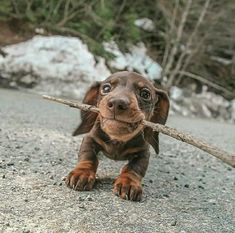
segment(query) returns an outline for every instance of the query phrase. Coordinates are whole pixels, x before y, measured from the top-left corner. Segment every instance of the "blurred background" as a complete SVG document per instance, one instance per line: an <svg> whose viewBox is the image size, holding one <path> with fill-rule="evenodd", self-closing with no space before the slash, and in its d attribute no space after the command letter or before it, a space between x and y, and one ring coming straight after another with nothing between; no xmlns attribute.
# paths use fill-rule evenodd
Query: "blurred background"
<svg viewBox="0 0 235 233"><path fill-rule="evenodd" d="M235 122L235 2L231 0L218 1L214 0L156 0L149 1L139 0L133 1L118 0L1 0L0 5L0 87L54 95L72 98L81 100L89 85L96 80L102 80L112 73L121 70L137 71L155 82L158 87L168 91L171 98L171 114L178 114L183 116L213 118L222 121Z"/></svg>

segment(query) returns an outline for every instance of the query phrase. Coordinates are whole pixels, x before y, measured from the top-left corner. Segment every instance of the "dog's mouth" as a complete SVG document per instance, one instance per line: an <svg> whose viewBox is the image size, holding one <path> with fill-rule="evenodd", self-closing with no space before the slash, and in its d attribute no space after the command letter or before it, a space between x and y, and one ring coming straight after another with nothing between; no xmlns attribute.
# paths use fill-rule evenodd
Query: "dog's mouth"
<svg viewBox="0 0 235 233"><path fill-rule="evenodd" d="M118 128L123 127L127 128L131 132L132 132L137 129L140 124L141 124L143 120L136 121L134 122L130 122L117 119L111 118L106 118L102 117L102 125L107 124L113 124L117 126L117 131L118 129Z"/></svg>
<svg viewBox="0 0 235 233"><path fill-rule="evenodd" d="M114 139L120 141L125 141L129 140L135 136L138 132L140 132L143 127L142 120L143 122L143 119L136 121L132 122L120 120L115 118L108 118L100 116L100 119L101 127L105 133L106 133L111 137L109 138Z"/></svg>

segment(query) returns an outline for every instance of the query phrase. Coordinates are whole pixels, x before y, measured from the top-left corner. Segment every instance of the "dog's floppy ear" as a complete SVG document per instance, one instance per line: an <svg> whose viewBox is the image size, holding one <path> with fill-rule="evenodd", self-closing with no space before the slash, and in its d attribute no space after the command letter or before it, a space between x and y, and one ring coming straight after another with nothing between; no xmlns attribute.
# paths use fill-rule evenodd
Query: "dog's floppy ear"
<svg viewBox="0 0 235 233"><path fill-rule="evenodd" d="M72 135L74 136L86 133L90 131L94 124L98 115L98 114L93 112L89 112L81 111L81 123L78 127L73 133ZM85 104L87 104L95 106L97 105L97 103L99 92L100 82L97 82L93 84L86 93L84 98L82 102Z"/></svg>
<svg viewBox="0 0 235 233"><path fill-rule="evenodd" d="M167 93L161 90L157 89L156 88L157 100L152 117L151 116L150 121L154 123L165 124L168 116L169 108L170 105L169 100ZM146 128L145 131L146 138L147 140L152 146L157 154L159 153L159 141L158 137L159 133L155 131L154 131L150 128Z"/></svg>

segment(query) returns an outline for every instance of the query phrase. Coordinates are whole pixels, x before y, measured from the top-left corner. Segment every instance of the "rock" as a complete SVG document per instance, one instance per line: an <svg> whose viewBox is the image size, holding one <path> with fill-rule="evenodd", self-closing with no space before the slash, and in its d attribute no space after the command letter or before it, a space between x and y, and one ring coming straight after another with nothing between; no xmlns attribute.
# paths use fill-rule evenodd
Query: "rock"
<svg viewBox="0 0 235 233"><path fill-rule="evenodd" d="M212 114L208 108L205 104L203 104L201 105L202 109L202 114L208 118L211 118L212 116Z"/></svg>
<svg viewBox="0 0 235 233"><path fill-rule="evenodd" d="M0 60L2 56L3 57L6 57L7 55L6 51L5 53L0 47Z"/></svg>
<svg viewBox="0 0 235 233"><path fill-rule="evenodd" d="M189 93L188 90L182 89L178 87L173 87L170 89L171 107L171 112L175 113L179 115L188 116L208 118L214 118L220 120L230 120L235 121L235 107L235 100L230 102L221 96L214 93L208 91L207 88L203 88L202 93L198 94L193 92Z"/></svg>
<svg viewBox="0 0 235 233"><path fill-rule="evenodd" d="M35 33L39 34L43 34L41 35L45 34L45 30L42 28L35 28Z"/></svg>
<svg viewBox="0 0 235 233"><path fill-rule="evenodd" d="M234 98L231 102L231 118L234 123L235 123L235 100Z"/></svg>
<svg viewBox="0 0 235 233"><path fill-rule="evenodd" d="M171 99L175 100L176 101L182 101L183 97L184 98L183 94L183 90L175 86L172 86L170 90L170 95Z"/></svg>
<svg viewBox="0 0 235 233"><path fill-rule="evenodd" d="M35 82L36 84L36 78L35 77L31 77L33 76L29 74L27 75L26 75L21 78L20 77L20 81L23 85L24 83L26 87L30 87L34 85Z"/></svg>
<svg viewBox="0 0 235 233"><path fill-rule="evenodd" d="M150 32L154 30L154 24L152 20L148 18L141 18L136 20L135 19L134 23L136 26L146 31L149 31Z"/></svg>

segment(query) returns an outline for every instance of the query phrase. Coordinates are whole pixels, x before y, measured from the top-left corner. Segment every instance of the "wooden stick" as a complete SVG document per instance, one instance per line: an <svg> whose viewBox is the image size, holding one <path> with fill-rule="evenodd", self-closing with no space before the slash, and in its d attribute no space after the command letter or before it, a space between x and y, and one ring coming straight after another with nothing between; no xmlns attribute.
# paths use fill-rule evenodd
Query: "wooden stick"
<svg viewBox="0 0 235 233"><path fill-rule="evenodd" d="M146 126L151 128L155 131L157 131L166 135L174 138L181 141L194 146L212 155L221 160L227 164L235 168L235 155L233 155L215 146L211 145L204 141L200 139L194 137L189 134L185 133L182 132L164 125L158 124L157 124L144 120L143 123ZM84 111L88 111L99 112L99 110L97 107L85 104L77 103L71 101L53 97L45 95L43 95L43 98L49 100L68 105L73 108L77 108L82 110Z"/></svg>
<svg viewBox="0 0 235 233"><path fill-rule="evenodd" d="M51 96L45 95L43 95L43 98L49 100L60 103L67 105L73 108L77 108L82 110L85 111L90 111L97 112L98 114L99 110L97 107L81 103L75 102L77 103L68 100L57 98Z"/></svg>
<svg viewBox="0 0 235 233"><path fill-rule="evenodd" d="M209 144L203 140L194 137L187 133L184 133L177 130L164 125L158 124L153 123L148 121L144 121L144 125L150 127L155 131L157 131L181 141L194 146L216 157L229 165L233 167L235 167L235 155L233 155L215 146Z"/></svg>

